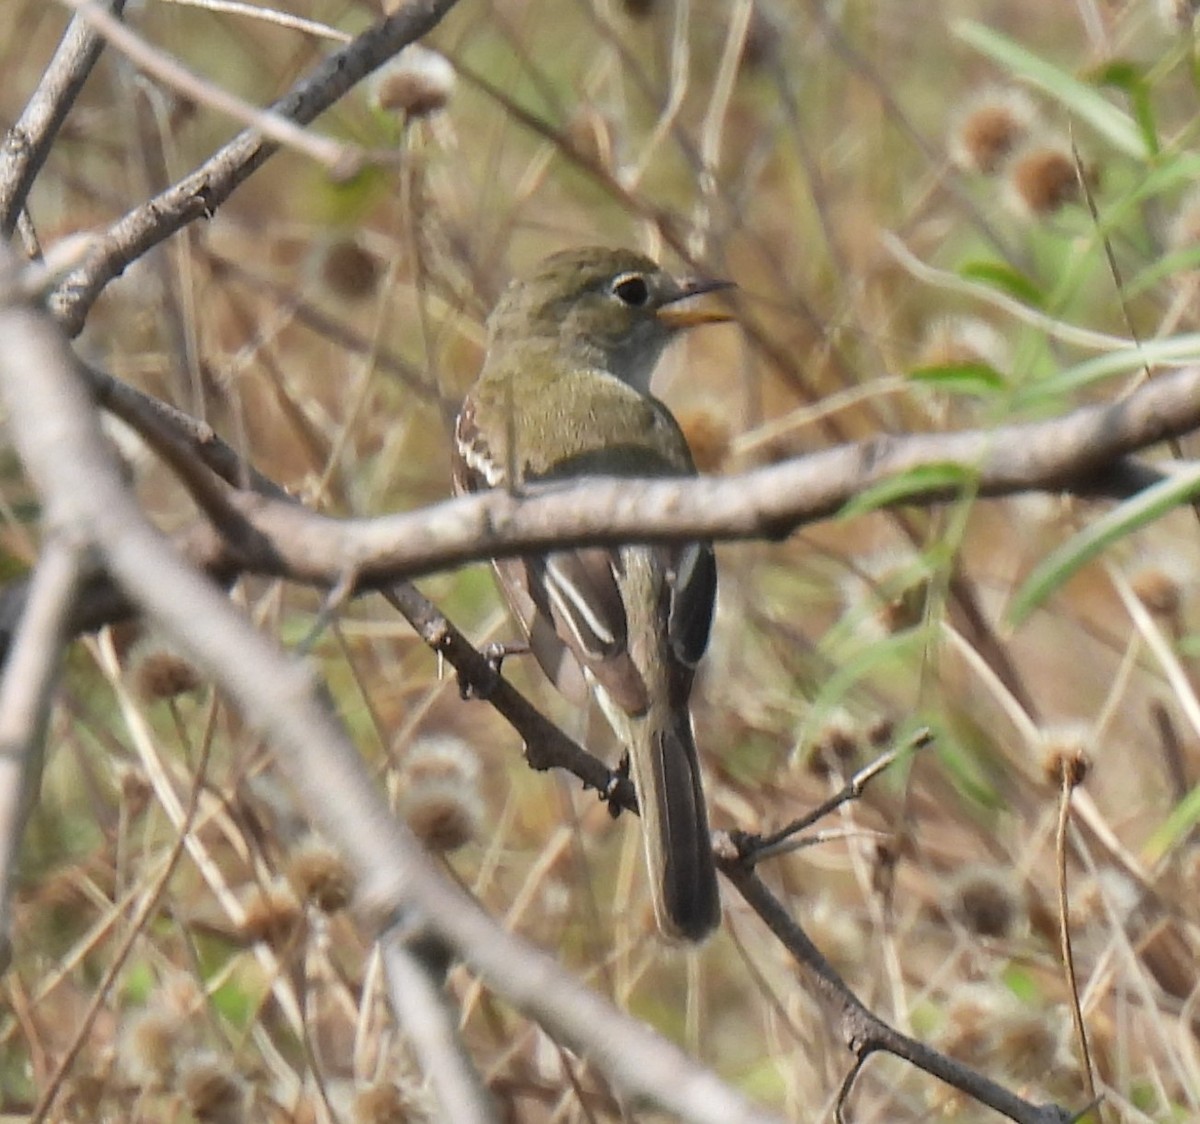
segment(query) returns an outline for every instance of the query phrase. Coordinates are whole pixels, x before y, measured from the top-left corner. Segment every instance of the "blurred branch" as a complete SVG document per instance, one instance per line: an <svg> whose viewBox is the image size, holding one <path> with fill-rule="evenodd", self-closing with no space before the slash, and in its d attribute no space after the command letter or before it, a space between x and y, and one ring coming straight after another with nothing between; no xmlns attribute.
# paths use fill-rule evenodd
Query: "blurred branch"
<svg viewBox="0 0 1200 1124"><path fill-rule="evenodd" d="M203 577L182 561L140 512L100 431L94 405L66 346L46 320L25 307L10 305L0 312L0 382L17 448L39 493L73 531L95 546L115 581L147 617L214 681L273 745L277 765L289 778L315 824L336 844L356 871L364 916L378 925L399 917L454 950L494 991L531 1016L631 1098L655 1105L680 1120L720 1124L775 1121L777 1117L762 1111L639 1020L623 1015L544 953L505 930L434 864L408 829L393 814L351 741L324 701L306 663L289 658Z"/></svg>
<svg viewBox="0 0 1200 1124"><path fill-rule="evenodd" d="M393 927L380 940L392 1006L410 1038L423 1072L429 1076L444 1118L465 1124L484 1124L498 1119L496 1108L474 1069L462 1043L457 1024L441 985L445 967L445 950L439 946L429 949L420 938L408 941Z"/></svg>
<svg viewBox="0 0 1200 1124"><path fill-rule="evenodd" d="M0 238L7 240L15 230L30 188L48 154L56 136L103 48L103 41L81 17L75 17L71 21L59 46L19 119L8 132L0 149ZM105 11L119 17L125 6L125 0L108 0Z"/></svg>
<svg viewBox="0 0 1200 1124"><path fill-rule="evenodd" d="M62 533L49 534L33 576L0 687L0 973L6 970L11 956L10 908L16 859L40 764L45 724L64 644L69 640L66 626L83 567L81 546Z"/></svg>
<svg viewBox="0 0 1200 1124"><path fill-rule="evenodd" d="M465 693L487 700L523 737L528 764L535 769L566 768L617 805L635 809L632 784L585 751L531 705L430 601L408 582L382 588L381 593L404 616L427 645L456 668ZM96 401L136 431L175 470L189 490L203 467L231 486L290 505L298 505L283 489L249 465L208 426L92 367L80 367L91 386ZM246 544L254 531L240 522L242 517L222 496L211 515L222 530L234 524L232 536L214 536L206 526L198 525L175 543L184 556L223 585L231 581L237 567L228 548L231 542ZM203 506L212 496L212 490L206 486L192 496ZM0 656L5 645L3 601L0 597Z"/></svg>
<svg viewBox="0 0 1200 1124"><path fill-rule="evenodd" d="M88 262L65 277L51 298L50 308L70 335L80 332L89 309L105 286L143 253L194 220L209 215L279 147L254 128L241 133L190 174L124 216L99 237ZM270 108L276 116L305 125L337 101L360 80L407 45L434 28L456 0L410 0L398 12L380 21L320 63L313 72Z"/></svg>

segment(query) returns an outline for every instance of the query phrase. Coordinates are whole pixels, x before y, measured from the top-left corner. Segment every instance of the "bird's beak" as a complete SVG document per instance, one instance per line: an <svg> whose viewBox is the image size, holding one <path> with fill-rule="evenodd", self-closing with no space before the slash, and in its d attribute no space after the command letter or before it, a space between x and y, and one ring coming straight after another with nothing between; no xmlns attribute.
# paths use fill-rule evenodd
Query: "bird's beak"
<svg viewBox="0 0 1200 1124"><path fill-rule="evenodd" d="M709 302L697 303L695 299L707 294L736 287L733 282L725 280L691 280L683 283L679 293L670 297L656 311L658 321L671 329L683 329L704 324L728 322L734 319L732 313Z"/></svg>

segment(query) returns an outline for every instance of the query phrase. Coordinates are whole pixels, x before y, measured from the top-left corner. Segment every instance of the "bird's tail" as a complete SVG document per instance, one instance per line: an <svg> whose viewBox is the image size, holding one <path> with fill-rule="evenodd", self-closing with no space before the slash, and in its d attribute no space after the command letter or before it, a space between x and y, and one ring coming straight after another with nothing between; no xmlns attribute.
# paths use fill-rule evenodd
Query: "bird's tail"
<svg viewBox="0 0 1200 1124"><path fill-rule="evenodd" d="M699 942L720 923L720 901L697 753L687 709L675 709L658 720L659 708L655 707L638 723L631 739L631 766L641 812L654 909L661 932L669 940Z"/></svg>

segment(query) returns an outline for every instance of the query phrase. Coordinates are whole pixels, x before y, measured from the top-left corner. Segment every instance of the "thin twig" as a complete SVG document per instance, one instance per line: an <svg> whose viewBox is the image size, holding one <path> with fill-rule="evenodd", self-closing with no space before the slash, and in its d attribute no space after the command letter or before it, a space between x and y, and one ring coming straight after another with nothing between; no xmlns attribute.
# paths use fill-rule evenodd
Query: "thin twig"
<svg viewBox="0 0 1200 1124"><path fill-rule="evenodd" d="M842 1105L863 1063L872 1053L885 1051L903 1059L1021 1124L1066 1124L1074 1115L1058 1105L1036 1105L1019 1097L997 1083L888 1025L863 1005L753 869L733 856L720 860L720 868L750 906L793 956L807 983L830 1012L830 1022L854 1057L854 1065L843 1086Z"/></svg>
<svg viewBox="0 0 1200 1124"><path fill-rule="evenodd" d="M1067 862L1069 847L1068 836L1072 792L1082 779L1086 766L1081 762L1062 761L1060 765L1060 797L1056 833L1056 854L1058 890L1060 945L1069 1004L1084 1083L1084 1088L1090 1102L1097 1103L1093 1065L1081 1007L1070 931Z"/></svg>
<svg viewBox="0 0 1200 1124"><path fill-rule="evenodd" d="M736 840L741 858L751 864L797 849L806 844L793 837L848 801L859 799L869 783L889 768L895 761L911 752L925 748L933 743L933 733L927 728L920 728L902 744L883 753L852 776L841 790L802 816L775 832L762 837L741 836Z"/></svg>

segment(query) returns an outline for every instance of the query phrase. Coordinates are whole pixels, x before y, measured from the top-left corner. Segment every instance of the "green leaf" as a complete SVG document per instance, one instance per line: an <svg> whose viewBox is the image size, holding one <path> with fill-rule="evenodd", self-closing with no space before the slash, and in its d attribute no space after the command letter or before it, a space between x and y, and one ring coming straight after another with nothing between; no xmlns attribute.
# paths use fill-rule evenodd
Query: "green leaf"
<svg viewBox="0 0 1200 1124"><path fill-rule="evenodd" d="M1023 79L1055 100L1092 127L1125 155L1141 161L1147 160L1152 152L1137 124L1129 115L1114 105L1093 87L1084 83L995 30L970 20L958 20L953 27L957 36L1018 78Z"/></svg>
<svg viewBox="0 0 1200 1124"><path fill-rule="evenodd" d="M1024 621L1034 609L1076 573L1114 542L1164 515L1180 504L1200 495L1200 465L1176 473L1117 506L1058 548L1038 565L1017 594L1007 614L1009 621L1016 626Z"/></svg>
<svg viewBox="0 0 1200 1124"><path fill-rule="evenodd" d="M830 664L830 672L811 702L800 735L800 745L808 745L833 712L843 706L859 683L871 677L879 677L890 683L896 683L907 669L920 669L922 657L929 644L929 631L923 625L884 636L865 645L852 656L838 658Z"/></svg>
<svg viewBox="0 0 1200 1124"><path fill-rule="evenodd" d="M1017 998L1026 1003L1034 1004L1043 1002L1045 997L1040 975L1017 962L1010 962L1002 972L1002 981Z"/></svg>
<svg viewBox="0 0 1200 1124"><path fill-rule="evenodd" d="M1044 295L1038 286L1027 276L1006 263L992 260L969 261L958 268L958 272L963 278L979 282L1014 297L1024 303L1038 309L1045 308Z"/></svg>
<svg viewBox="0 0 1200 1124"><path fill-rule="evenodd" d="M1157 257L1144 269L1128 280L1123 287L1124 300L1130 301L1156 286L1167 278L1200 268L1200 245L1192 245Z"/></svg>
<svg viewBox="0 0 1200 1124"><path fill-rule="evenodd" d="M858 494L842 508L839 517L848 518L859 516L883 507L892 506L913 498L927 495L932 492L960 492L973 486L976 475L971 469L955 461L921 466L888 478Z"/></svg>
<svg viewBox="0 0 1200 1124"><path fill-rule="evenodd" d="M1144 341L1137 346L1110 351L1068 368L1054 376L1032 384L1018 396L1013 408L1024 409L1046 399L1056 400L1111 376L1131 373L1147 367L1184 365L1200 361L1200 333L1187 333L1182 335Z"/></svg>
<svg viewBox="0 0 1200 1124"><path fill-rule="evenodd" d="M1200 820L1200 785L1192 789L1172 810L1161 825L1153 832L1142 850L1147 861L1155 864L1178 845L1192 830Z"/></svg>
<svg viewBox="0 0 1200 1124"><path fill-rule="evenodd" d="M1160 151L1157 128L1149 85L1146 81L1141 68L1135 63L1125 60L1110 60L1089 75L1092 84L1115 87L1123 91L1128 97L1136 123L1141 131L1148 150L1153 155L1158 155Z"/></svg>
<svg viewBox="0 0 1200 1124"><path fill-rule="evenodd" d="M929 385L949 393L987 397L1005 389L1007 384L1003 376L988 364L981 362L962 362L925 366L913 370L908 374L911 380Z"/></svg>

